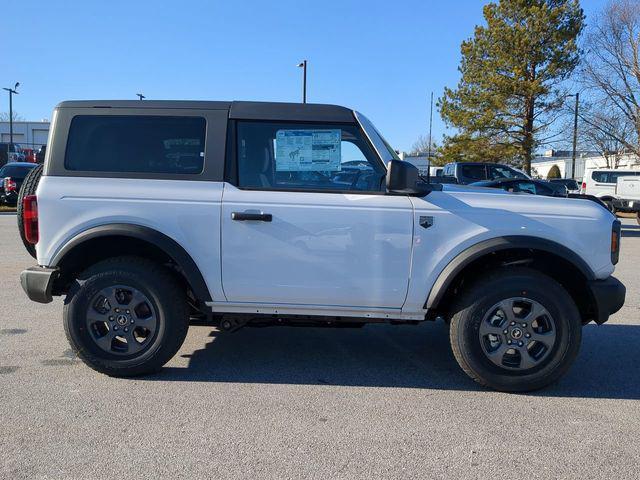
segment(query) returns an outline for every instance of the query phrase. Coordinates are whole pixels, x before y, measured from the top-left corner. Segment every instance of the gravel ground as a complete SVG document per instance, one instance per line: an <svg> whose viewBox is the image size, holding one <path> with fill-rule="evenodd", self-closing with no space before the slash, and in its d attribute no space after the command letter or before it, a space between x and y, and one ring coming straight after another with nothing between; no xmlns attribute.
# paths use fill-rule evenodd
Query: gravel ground
<svg viewBox="0 0 640 480"><path fill-rule="evenodd" d="M605 326L585 326L582 350L572 370L557 385L530 395L502 394L479 388L460 371L449 350L446 328L437 322L413 326L370 325L362 329L274 328L247 328L232 334L220 334L211 327L193 326L179 354L157 376L135 379L114 379L96 373L74 358L65 339L61 323L62 299L43 305L29 302L18 284L19 271L34 263L21 246L13 215L0 215L0 305L4 313L0 318L0 478L92 478L400 478L639 478L640 462L640 226L625 218L622 256L616 274L627 286L627 304Z"/></svg>

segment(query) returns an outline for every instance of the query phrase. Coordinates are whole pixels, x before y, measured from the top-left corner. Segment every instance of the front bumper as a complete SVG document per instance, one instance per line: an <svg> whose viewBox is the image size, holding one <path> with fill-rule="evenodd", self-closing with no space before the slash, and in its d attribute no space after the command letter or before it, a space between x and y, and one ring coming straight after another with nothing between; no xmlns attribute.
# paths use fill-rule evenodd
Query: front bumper
<svg viewBox="0 0 640 480"><path fill-rule="evenodd" d="M58 269L36 266L21 272L20 277L21 286L29 298L35 302L44 303L48 303L52 301L52 292L53 284L59 273Z"/></svg>
<svg viewBox="0 0 640 480"><path fill-rule="evenodd" d="M626 292L626 288L619 280L614 277L609 277L603 280L595 280L588 283L589 288L595 304L594 321L598 324L605 323L612 314L620 310L624 304Z"/></svg>

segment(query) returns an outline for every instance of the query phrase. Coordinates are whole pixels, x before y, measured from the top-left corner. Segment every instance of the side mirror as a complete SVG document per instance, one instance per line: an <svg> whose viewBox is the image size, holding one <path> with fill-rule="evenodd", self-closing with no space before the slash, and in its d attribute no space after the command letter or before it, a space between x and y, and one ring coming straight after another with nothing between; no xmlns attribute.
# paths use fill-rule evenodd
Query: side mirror
<svg viewBox="0 0 640 480"><path fill-rule="evenodd" d="M421 192L423 189L418 189L419 170L413 165L404 161L394 160L390 160L387 165L386 186L388 192L409 194Z"/></svg>

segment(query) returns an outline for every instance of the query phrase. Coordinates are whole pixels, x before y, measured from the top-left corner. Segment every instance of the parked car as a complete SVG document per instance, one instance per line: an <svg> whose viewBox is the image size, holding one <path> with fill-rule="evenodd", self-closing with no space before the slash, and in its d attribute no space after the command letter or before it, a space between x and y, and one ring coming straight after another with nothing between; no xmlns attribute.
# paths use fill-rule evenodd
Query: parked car
<svg viewBox="0 0 640 480"><path fill-rule="evenodd" d="M633 212L640 214L640 175L635 175L633 176L621 176L617 178L616 193L620 198L625 208Z"/></svg>
<svg viewBox="0 0 640 480"><path fill-rule="evenodd" d="M17 201L19 191L26 176L36 165L35 163L21 162L12 162L0 168L0 204L15 206Z"/></svg>
<svg viewBox="0 0 640 480"><path fill-rule="evenodd" d="M565 186L560 184L552 184L546 181L529 179L518 179L507 179L488 181L475 182L469 185L472 186L493 188L499 188L508 192L521 193L527 193L537 195L563 197L567 197L567 190Z"/></svg>
<svg viewBox="0 0 640 480"><path fill-rule="evenodd" d="M456 178L458 184L470 184L479 181L518 178L526 179L530 178L525 173L507 165L492 163L466 162L453 162L444 166L442 175Z"/></svg>
<svg viewBox="0 0 640 480"><path fill-rule="evenodd" d="M23 148L22 152L24 156L24 162L36 163L36 151L30 148Z"/></svg>
<svg viewBox="0 0 640 480"><path fill-rule="evenodd" d="M21 146L17 144L13 143L0 142L0 167L10 162L19 162L24 160L24 155Z"/></svg>
<svg viewBox="0 0 640 480"><path fill-rule="evenodd" d="M581 187L581 194L593 195L604 201L613 212L620 211L630 211L629 203L616 192L617 181L619 177L634 176L640 175L640 170L605 169L586 170Z"/></svg>
<svg viewBox="0 0 640 480"><path fill-rule="evenodd" d="M619 256L620 221L596 203L422 182L417 168L399 159L366 117L348 108L330 105L244 102L74 101L57 105L44 173L28 177L21 192L21 236L35 251L38 265L21 272L21 285L31 300L44 303L64 294L63 324L71 346L88 366L111 376L132 376L156 371L178 351L186 335L191 315L205 315L227 333L251 325L357 326L371 321L411 325L442 318L450 323L450 342L455 357L466 374L483 385L506 391L537 390L564 375L578 354L582 325L592 321L603 323L624 304L625 287L612 276ZM198 165L175 162L175 153L200 151ZM343 160L359 171L363 182L342 179Z"/></svg>
<svg viewBox="0 0 640 480"><path fill-rule="evenodd" d="M46 152L46 145L42 145L36 154L36 163L40 164L44 163L45 156Z"/></svg>
<svg viewBox="0 0 640 480"><path fill-rule="evenodd" d="M568 193L573 194L580 193L580 186L576 180L572 179L549 179L549 183L563 185L566 187Z"/></svg>

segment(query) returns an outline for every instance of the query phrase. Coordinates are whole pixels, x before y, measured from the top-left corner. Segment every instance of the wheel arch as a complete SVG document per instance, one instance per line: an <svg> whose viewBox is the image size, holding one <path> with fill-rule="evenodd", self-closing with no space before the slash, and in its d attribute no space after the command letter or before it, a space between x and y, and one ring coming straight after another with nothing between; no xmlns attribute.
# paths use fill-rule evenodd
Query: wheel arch
<svg viewBox="0 0 640 480"><path fill-rule="evenodd" d="M565 287L576 303L585 322L594 318L596 308L595 301L588 286L588 282L596 279L593 270L577 253L556 242L542 238L523 236L505 236L485 240L464 250L448 263L438 276L429 293L424 306L430 316L435 312L445 312L452 298L460 288L487 269L510 265L524 265L540 271L555 279Z"/></svg>
<svg viewBox="0 0 640 480"><path fill-rule="evenodd" d="M135 224L117 223L97 226L84 230L65 243L63 247L54 254L49 266L60 269L60 275L56 286L58 291L65 289L65 284L78 273L97 261L120 255L135 255L170 264L181 277L184 283L193 293L196 301L207 302L212 300L211 295L201 272L199 268L189 253L177 242L168 236L152 228Z"/></svg>

